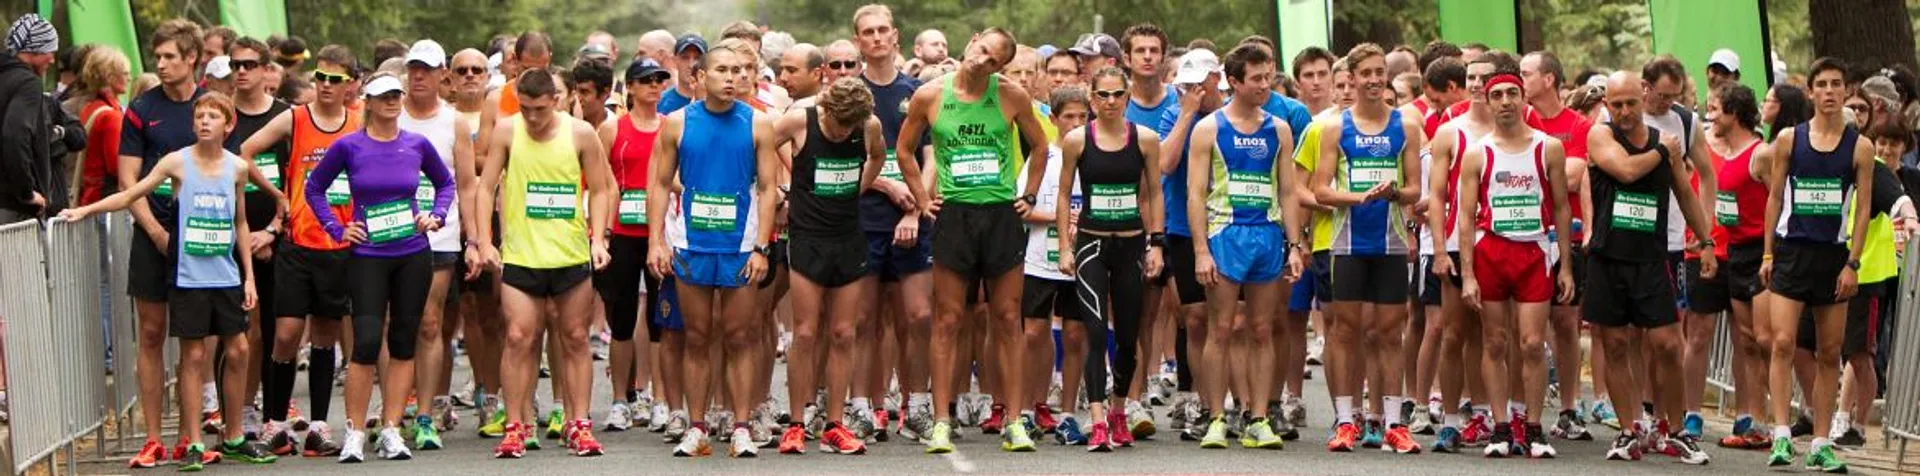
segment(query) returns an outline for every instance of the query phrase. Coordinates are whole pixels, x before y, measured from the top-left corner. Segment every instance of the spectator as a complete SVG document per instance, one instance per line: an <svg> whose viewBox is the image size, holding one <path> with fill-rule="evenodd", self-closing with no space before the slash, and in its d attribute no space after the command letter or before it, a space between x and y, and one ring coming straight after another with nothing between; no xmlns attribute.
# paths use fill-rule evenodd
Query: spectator
<svg viewBox="0 0 1920 476"><path fill-rule="evenodd" d="M1778 132L1805 122L1812 117L1812 105L1803 89L1790 83L1782 83L1772 86L1763 102L1761 109L1762 121L1768 125L1768 140L1772 141Z"/></svg>
<svg viewBox="0 0 1920 476"><path fill-rule="evenodd" d="M11 25L6 34L5 54L0 56L0 110L5 112L0 118L0 223L13 223L42 216L50 204L49 184L53 183L51 145L55 141L53 119L47 112L54 108L42 89L42 78L52 64L58 44L58 34L54 27L36 14L27 14Z"/></svg>
<svg viewBox="0 0 1920 476"><path fill-rule="evenodd" d="M131 82L129 60L124 53L109 47L101 47L94 51L79 67L80 72L73 87L74 97L87 99L79 111L89 144L94 145L84 152L73 169L72 176L78 179L73 188L77 204L82 206L96 202L109 192L107 185L116 168L123 113L119 98L128 93Z"/></svg>

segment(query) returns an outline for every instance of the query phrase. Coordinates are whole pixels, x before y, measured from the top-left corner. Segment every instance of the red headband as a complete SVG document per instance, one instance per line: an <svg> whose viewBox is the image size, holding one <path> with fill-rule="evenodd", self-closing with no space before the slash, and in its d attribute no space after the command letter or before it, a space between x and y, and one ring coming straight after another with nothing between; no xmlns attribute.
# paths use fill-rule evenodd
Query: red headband
<svg viewBox="0 0 1920 476"><path fill-rule="evenodd" d="M1501 73L1493 76L1487 80L1484 88L1483 93L1489 92L1496 86L1503 84L1511 84L1521 89L1524 95L1524 84L1519 76L1511 73Z"/></svg>

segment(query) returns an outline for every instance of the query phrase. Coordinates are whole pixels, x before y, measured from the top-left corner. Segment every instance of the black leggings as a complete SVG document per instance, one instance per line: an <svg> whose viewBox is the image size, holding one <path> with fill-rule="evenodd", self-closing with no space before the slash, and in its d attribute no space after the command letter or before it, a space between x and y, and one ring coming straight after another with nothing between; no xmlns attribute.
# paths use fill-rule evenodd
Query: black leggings
<svg viewBox="0 0 1920 476"><path fill-rule="evenodd" d="M1114 395L1126 398L1137 361L1137 346L1145 288L1143 259L1146 248L1145 235L1126 237L1104 237L1081 233L1076 238L1076 293L1089 338L1085 357L1084 384L1090 401L1098 402L1108 399L1106 388L1108 373L1107 359L1109 335L1106 312L1111 310L1115 356L1112 363Z"/></svg>
<svg viewBox="0 0 1920 476"><path fill-rule="evenodd" d="M354 256L348 260L349 293L352 300L352 323L354 335L350 363L362 365L378 365L384 332L388 355L394 360L411 360L415 353L415 346L432 276L432 252L423 250L411 255L393 258L381 258Z"/></svg>
<svg viewBox="0 0 1920 476"><path fill-rule="evenodd" d="M610 259L608 265L596 275L596 284L605 307L608 325L615 342L627 342L633 339L640 317L639 295L643 280L646 291L646 310L658 309L660 284L658 279L644 279L648 249L648 238L613 235L608 244Z"/></svg>

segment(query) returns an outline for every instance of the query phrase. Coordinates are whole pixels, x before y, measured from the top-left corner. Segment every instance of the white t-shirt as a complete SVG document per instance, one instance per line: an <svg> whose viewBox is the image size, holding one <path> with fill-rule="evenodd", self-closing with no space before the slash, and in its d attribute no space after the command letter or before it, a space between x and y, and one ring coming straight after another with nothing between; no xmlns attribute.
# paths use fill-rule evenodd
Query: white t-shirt
<svg viewBox="0 0 1920 476"><path fill-rule="evenodd" d="M417 119L404 112L398 117L398 126L402 130L419 134L427 138L447 168L452 171L454 167L453 145L456 138L456 125L463 116L449 104L442 102L438 111L431 118ZM428 233L431 250L435 252L461 252L463 247L457 194L448 208L445 221L440 229ZM431 207L435 190L427 183L422 175L422 183L415 200L424 202L426 207ZM455 180L465 180L454 172Z"/></svg>
<svg viewBox="0 0 1920 476"><path fill-rule="evenodd" d="M1026 275L1057 281L1068 281L1072 279L1059 271L1058 253L1071 250L1059 250L1054 226L1027 224L1028 236L1024 271ZM1060 150L1057 146L1049 146L1047 168L1036 198L1035 208L1042 210L1054 210L1057 206L1060 195L1058 184L1061 167ZM1019 175L1017 190L1025 190L1030 166L1033 162L1025 162ZM1077 198L1077 176L1072 196Z"/></svg>
<svg viewBox="0 0 1920 476"><path fill-rule="evenodd" d="M1682 154L1691 149L1692 143L1691 131L1684 124L1680 115L1670 110L1658 114L1643 113L1643 119L1647 125L1657 129L1663 134L1675 134L1679 136L1683 151L1670 151L1673 153ZM1667 251L1672 252L1682 251L1684 247L1686 224L1677 200L1670 193L1667 222Z"/></svg>

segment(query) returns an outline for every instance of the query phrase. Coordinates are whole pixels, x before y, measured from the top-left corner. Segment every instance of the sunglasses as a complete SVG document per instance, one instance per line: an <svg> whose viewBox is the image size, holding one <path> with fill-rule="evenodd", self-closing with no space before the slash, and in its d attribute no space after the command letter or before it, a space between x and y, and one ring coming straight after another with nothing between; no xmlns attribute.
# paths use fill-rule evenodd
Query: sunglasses
<svg viewBox="0 0 1920 476"><path fill-rule="evenodd" d="M850 60L843 60L841 61L832 61L827 63L830 68L835 69L853 69L859 66L858 62Z"/></svg>
<svg viewBox="0 0 1920 476"><path fill-rule="evenodd" d="M470 66L466 67L456 67L452 69L453 73L463 76L473 76L482 75L487 72L486 68L477 66Z"/></svg>
<svg viewBox="0 0 1920 476"><path fill-rule="evenodd" d="M394 101L402 98L404 93L400 91L394 91L367 97L370 99L384 101Z"/></svg>
<svg viewBox="0 0 1920 476"><path fill-rule="evenodd" d="M336 85L352 81L353 77L346 74L335 74L317 70L313 72L313 80L317 83L323 83L332 85Z"/></svg>
<svg viewBox="0 0 1920 476"><path fill-rule="evenodd" d="M1095 98L1102 99L1115 99L1123 97L1128 93L1125 89L1115 89L1113 90L1097 90L1092 93Z"/></svg>
<svg viewBox="0 0 1920 476"><path fill-rule="evenodd" d="M667 78L656 75L646 75L627 79L627 82L645 86L649 86L666 82Z"/></svg>
<svg viewBox="0 0 1920 476"><path fill-rule="evenodd" d="M258 60L233 60L229 63L235 71L247 71L256 69L264 65L264 63Z"/></svg>

